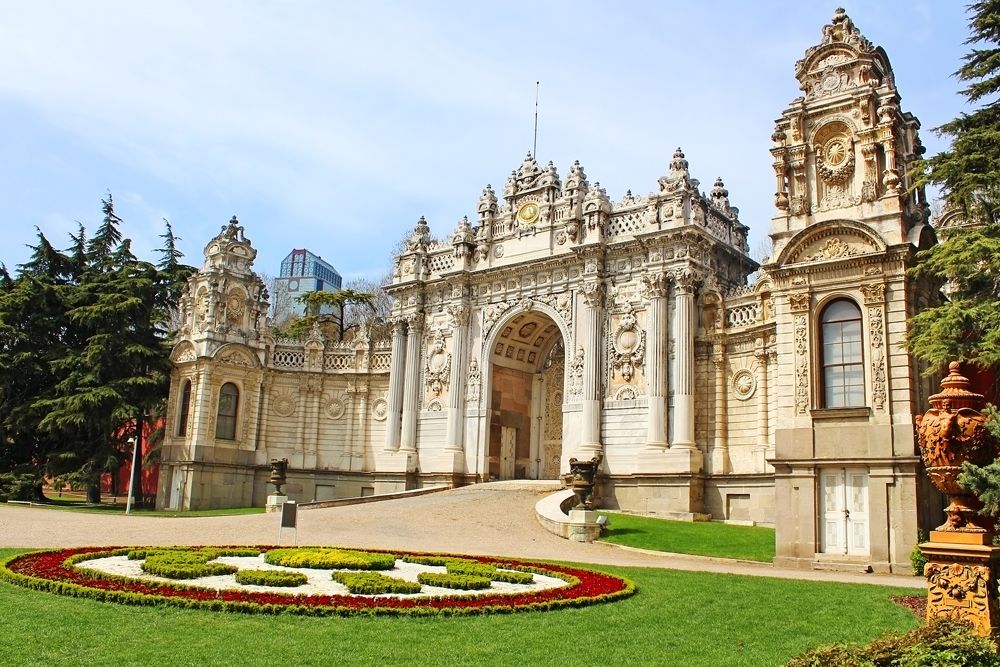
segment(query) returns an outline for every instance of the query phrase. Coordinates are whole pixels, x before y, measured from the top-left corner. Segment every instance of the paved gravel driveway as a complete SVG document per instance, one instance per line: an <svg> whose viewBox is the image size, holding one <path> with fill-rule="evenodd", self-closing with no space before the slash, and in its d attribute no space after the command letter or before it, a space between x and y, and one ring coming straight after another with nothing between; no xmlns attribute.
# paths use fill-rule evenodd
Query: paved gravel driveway
<svg viewBox="0 0 1000 667"><path fill-rule="evenodd" d="M628 550L603 543L574 543L549 533L535 520L534 505L538 500L559 488L551 483L499 482L471 486L410 498L332 508L299 510L297 535L290 529L281 530L281 543L310 545L331 545L511 556L616 565L655 567L789 578L925 587L923 578L777 569L771 565ZM277 514L172 518L152 516L90 513L0 504L0 547L58 547L106 545L276 544L279 535Z"/></svg>

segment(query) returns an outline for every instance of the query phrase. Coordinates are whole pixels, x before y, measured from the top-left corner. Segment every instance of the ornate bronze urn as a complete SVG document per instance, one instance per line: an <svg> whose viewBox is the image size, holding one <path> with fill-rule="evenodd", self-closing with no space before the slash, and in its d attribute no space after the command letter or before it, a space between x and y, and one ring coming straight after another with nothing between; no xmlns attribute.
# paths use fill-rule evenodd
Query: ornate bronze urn
<svg viewBox="0 0 1000 667"><path fill-rule="evenodd" d="M949 519L936 530L986 534L993 531L993 522L978 515L977 510L982 506L973 494L959 486L957 479L963 462L969 461L977 465L985 465L993 461L996 454L995 444L985 425L986 417L979 411L985 404L984 396L968 390L969 380L959 373L959 362L949 364L949 375L941 381L942 391L928 398L932 408L917 420L920 451L930 479L939 490L949 496L950 503L945 511Z"/></svg>
<svg viewBox="0 0 1000 667"><path fill-rule="evenodd" d="M581 461L574 458L570 458L570 469L572 477L571 487L578 502L572 509L581 510L590 510L594 509L593 491L594 487L594 480L602 459L602 455L598 454L588 461Z"/></svg>
<svg viewBox="0 0 1000 667"><path fill-rule="evenodd" d="M275 495L283 495L281 487L286 483L286 474L288 463L288 459L270 459L271 473L268 483L275 485L276 491Z"/></svg>

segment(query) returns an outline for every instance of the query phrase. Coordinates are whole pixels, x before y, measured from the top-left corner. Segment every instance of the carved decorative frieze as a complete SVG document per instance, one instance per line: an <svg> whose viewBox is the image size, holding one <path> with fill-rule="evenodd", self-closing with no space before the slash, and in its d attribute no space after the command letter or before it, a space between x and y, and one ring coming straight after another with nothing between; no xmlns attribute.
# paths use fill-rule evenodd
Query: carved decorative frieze
<svg viewBox="0 0 1000 667"><path fill-rule="evenodd" d="M793 293L789 295L789 304L791 312L801 312L808 311L811 303L811 297L809 293Z"/></svg>
<svg viewBox="0 0 1000 667"><path fill-rule="evenodd" d="M230 348L222 352L216 359L220 363L228 365L246 368L253 368L257 366L256 362L248 353L238 349Z"/></svg>
<svg viewBox="0 0 1000 667"><path fill-rule="evenodd" d="M809 261L819 261L831 259L837 259L851 256L857 253L851 246L838 237L834 237L827 240L819 250L818 252L806 258Z"/></svg>

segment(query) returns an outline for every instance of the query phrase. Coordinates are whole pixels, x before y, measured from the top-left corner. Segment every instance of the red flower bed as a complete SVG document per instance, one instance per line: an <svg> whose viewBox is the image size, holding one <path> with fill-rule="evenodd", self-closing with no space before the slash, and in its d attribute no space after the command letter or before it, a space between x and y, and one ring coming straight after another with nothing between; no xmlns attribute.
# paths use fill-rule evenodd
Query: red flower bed
<svg viewBox="0 0 1000 667"><path fill-rule="evenodd" d="M107 547L85 547L32 553L13 557L0 567L0 579L25 587L67 595L135 605L153 605L162 604L249 613L291 613L313 615L388 614L476 614L575 607L625 598L635 593L635 585L623 578L580 568L507 559L407 552L393 552L397 557L434 555L470 559L508 569L524 570L562 579L567 582L565 586L532 592L415 598L373 597L346 595L301 595L233 590L215 590L170 583L162 583L95 573L78 569L72 563L84 560L124 554L130 549ZM261 546L262 552L275 547Z"/></svg>

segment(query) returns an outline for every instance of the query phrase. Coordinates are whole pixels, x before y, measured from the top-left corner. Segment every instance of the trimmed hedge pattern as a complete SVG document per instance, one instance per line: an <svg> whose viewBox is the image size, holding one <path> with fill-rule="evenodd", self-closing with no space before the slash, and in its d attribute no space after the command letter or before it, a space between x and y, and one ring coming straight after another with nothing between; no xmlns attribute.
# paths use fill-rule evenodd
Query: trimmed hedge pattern
<svg viewBox="0 0 1000 667"><path fill-rule="evenodd" d="M417 578L420 583L426 585L461 590L481 590L489 588L492 582L488 577L461 574L424 572L418 574Z"/></svg>
<svg viewBox="0 0 1000 667"><path fill-rule="evenodd" d="M351 594L364 595L374 595L391 593L406 594L419 593L421 589L421 584L383 575L376 572L354 572L334 571L331 578L345 585Z"/></svg>
<svg viewBox="0 0 1000 667"><path fill-rule="evenodd" d="M459 575L466 575L486 578L490 580L514 584L531 584L534 580L533 575L529 572L498 570L495 566L476 562L455 560L450 562L446 565L448 574Z"/></svg>
<svg viewBox="0 0 1000 667"><path fill-rule="evenodd" d="M278 570L255 570L245 569L236 571L234 577L239 584L248 585L282 587L294 587L304 585L308 580L307 576L301 572Z"/></svg>
<svg viewBox="0 0 1000 667"><path fill-rule="evenodd" d="M464 558L506 569L518 569L561 579L566 582L565 586L536 591L487 593L418 598L339 595L297 595L292 593L210 589L171 582L151 581L105 574L74 566L89 559L126 555L135 549L107 547L84 547L71 549L35 552L13 556L0 563L0 580L36 590L123 604L152 606L163 605L244 613L287 613L320 616L364 614L391 615L459 615L508 613L516 611L538 611L583 606L620 600L635 594L636 588L630 581L616 576L576 567L487 557ZM399 556L458 558L464 557L447 554L403 553ZM273 547L253 547L255 553L272 551ZM363 553L392 555L384 552L368 551Z"/></svg>
<svg viewBox="0 0 1000 667"><path fill-rule="evenodd" d="M264 561L270 564L291 567L326 569L383 570L388 570L395 567L396 555L389 553L378 553L328 548L279 548L268 551Z"/></svg>

